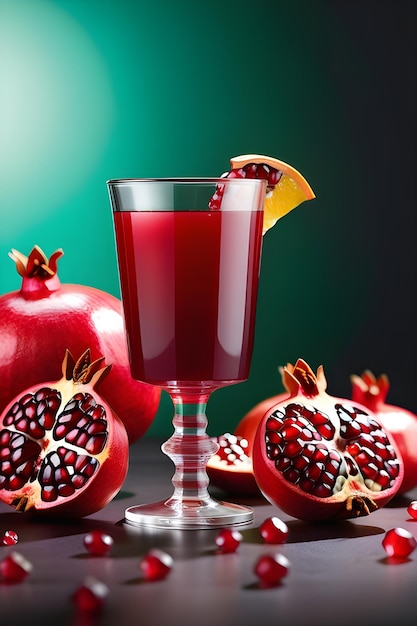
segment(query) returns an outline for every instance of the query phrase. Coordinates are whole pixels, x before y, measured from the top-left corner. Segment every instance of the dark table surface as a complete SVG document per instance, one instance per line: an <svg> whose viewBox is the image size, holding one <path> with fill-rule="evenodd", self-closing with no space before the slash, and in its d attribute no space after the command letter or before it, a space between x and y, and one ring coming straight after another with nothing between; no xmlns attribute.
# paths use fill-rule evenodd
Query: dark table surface
<svg viewBox="0 0 417 626"><path fill-rule="evenodd" d="M123 523L124 509L134 504L162 499L171 495L172 462L160 452L160 442L146 437L132 445L128 476L121 492L110 504L96 514L75 522L56 522L36 520L24 513L18 513L0 502L0 535L10 528L19 534L19 543L12 548L0 544L0 557L4 558L11 549L19 552L33 564L33 570L24 583L13 585L0 584L0 626L22 626L46 623L52 626L123 626L133 624L149 626L207 626L217 624L224 626L268 625L295 626L344 626L361 625L390 626L417 618L417 550L401 563L390 563L381 543L386 531L394 527L403 527L417 535L417 522L410 519L406 509L408 502L417 498L417 491L413 491L366 517L346 522L309 524L289 517L263 499L245 500L255 511L254 523L242 529L243 541L235 554L218 554L214 540L219 529L199 530L161 530L139 529ZM71 599L72 593L90 576L100 580L109 588L102 614L93 618L79 618ZM292 563L290 573L278 588L260 589L252 567L262 553L282 551ZM175 566L164 581L144 582L139 567L139 559L153 546L171 553ZM287 543L281 546L267 546L260 537L258 527L265 518L275 514L288 523L290 533ZM95 528L103 529L114 537L114 545L109 557L92 557L86 551L82 541L87 532ZM214 497L225 498L223 494L211 488Z"/></svg>

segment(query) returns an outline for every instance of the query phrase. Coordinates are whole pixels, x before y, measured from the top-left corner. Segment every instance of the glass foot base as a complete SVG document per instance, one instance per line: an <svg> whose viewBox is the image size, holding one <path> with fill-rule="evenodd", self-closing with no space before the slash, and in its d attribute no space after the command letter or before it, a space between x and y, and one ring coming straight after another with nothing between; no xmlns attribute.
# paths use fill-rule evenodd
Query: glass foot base
<svg viewBox="0 0 417 626"><path fill-rule="evenodd" d="M125 521L130 524L138 526L147 526L157 528L188 529L197 529L248 524L253 520L253 510L249 507L236 504L217 501L213 499L205 500L190 500L180 501L171 499L150 504L146 504L129 507L125 512Z"/></svg>

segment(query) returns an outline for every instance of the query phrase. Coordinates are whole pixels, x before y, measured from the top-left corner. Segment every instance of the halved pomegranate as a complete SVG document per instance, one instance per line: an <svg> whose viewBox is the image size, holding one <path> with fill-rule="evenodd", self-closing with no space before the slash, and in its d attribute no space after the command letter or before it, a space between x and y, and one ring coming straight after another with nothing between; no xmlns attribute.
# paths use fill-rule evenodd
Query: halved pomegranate
<svg viewBox="0 0 417 626"><path fill-rule="evenodd" d="M62 368L63 376L58 382L49 382L29 388L9 403L0 417L0 499L20 511L27 511L72 517L80 517L91 514L105 506L121 488L127 473L129 445L126 430L122 423L98 394L95 387L110 370L110 366L102 367L103 357L91 363L89 350L85 351L76 363L67 349Z"/></svg>
<svg viewBox="0 0 417 626"><path fill-rule="evenodd" d="M267 412L260 423L255 437L253 451L253 467L256 480L265 497L288 514L306 521L363 516L384 505L398 492L403 476L403 462L399 451L392 437L382 426L373 413L358 403L330 396L325 390L327 385L323 369L319 367L316 376L306 362L299 358L295 365L284 368L285 386L290 392L289 396Z"/></svg>
<svg viewBox="0 0 417 626"><path fill-rule="evenodd" d="M253 472L252 460L247 452L248 444L247 440L234 434L228 433L213 438L219 446L217 453L212 456L207 463L206 470L212 485L216 486L227 493L232 494L246 496L259 496L260 492L255 479Z"/></svg>

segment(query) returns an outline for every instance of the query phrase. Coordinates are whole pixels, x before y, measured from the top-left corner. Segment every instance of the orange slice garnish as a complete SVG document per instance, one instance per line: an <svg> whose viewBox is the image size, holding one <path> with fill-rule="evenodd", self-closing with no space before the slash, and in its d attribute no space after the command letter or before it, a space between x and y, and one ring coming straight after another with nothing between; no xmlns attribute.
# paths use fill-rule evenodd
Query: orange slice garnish
<svg viewBox="0 0 417 626"><path fill-rule="evenodd" d="M277 183L268 190L264 206L264 213L263 234L273 227L278 220L305 201L313 199L316 197L310 185L301 173L290 165L275 158L263 155L253 154L247 154L231 158L230 162L232 170L238 170L250 164L254 164L265 165L283 174Z"/></svg>

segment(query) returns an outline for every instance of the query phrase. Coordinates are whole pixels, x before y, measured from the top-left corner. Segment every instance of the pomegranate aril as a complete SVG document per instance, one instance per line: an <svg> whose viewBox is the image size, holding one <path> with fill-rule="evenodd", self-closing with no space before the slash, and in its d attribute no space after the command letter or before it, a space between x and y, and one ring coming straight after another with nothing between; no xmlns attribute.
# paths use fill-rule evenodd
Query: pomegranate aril
<svg viewBox="0 0 417 626"><path fill-rule="evenodd" d="M353 442L350 442L346 447L346 452L348 452L352 457L356 458L356 456L360 453L361 449L361 447L357 441Z"/></svg>
<svg viewBox="0 0 417 626"><path fill-rule="evenodd" d="M294 468L301 472L306 469L309 465L311 461L305 456L301 455L296 458L292 460L292 465L293 463Z"/></svg>
<svg viewBox="0 0 417 626"><path fill-rule="evenodd" d="M242 169L244 173L244 177L247 178L252 179L257 177L257 165L253 163L252 163L245 165Z"/></svg>
<svg viewBox="0 0 417 626"><path fill-rule="evenodd" d="M267 431L269 430L273 431L275 430L279 430L283 423L283 420L284 414L283 414L276 412L274 413L273 413L271 417L269 417L266 423L266 427Z"/></svg>
<svg viewBox="0 0 417 626"><path fill-rule="evenodd" d="M329 420L328 416L323 413L322 412L317 410L313 407L309 410L306 406L307 411L304 411L304 416L308 415L309 418L313 425L316 426L323 425L329 422Z"/></svg>
<svg viewBox="0 0 417 626"><path fill-rule="evenodd" d="M301 490L307 493L312 493L315 486L315 483L311 480L304 477L302 477L297 483Z"/></svg>
<svg viewBox="0 0 417 626"><path fill-rule="evenodd" d="M95 405L95 406L88 409L87 413L90 418L95 421L97 420L101 420L104 418L105 420L105 412L104 408L100 405Z"/></svg>
<svg viewBox="0 0 417 626"><path fill-rule="evenodd" d="M322 464L312 464L314 465L310 465L305 469L304 476L308 479L312 481L316 482L320 480L322 476L324 468Z"/></svg>
<svg viewBox="0 0 417 626"><path fill-rule="evenodd" d="M100 612L103 606L108 593L108 589L106 585L97 579L91 577L86 579L85 583L74 592L71 599L80 613L94 614Z"/></svg>
<svg viewBox="0 0 417 626"><path fill-rule="evenodd" d="M89 553L95 556L104 556L109 554L112 548L114 541L112 536L99 530L94 530L85 535L83 543L85 547Z"/></svg>
<svg viewBox="0 0 417 626"><path fill-rule="evenodd" d="M417 546L417 542L414 536L408 531L402 528L397 527L389 530L386 534L382 542L382 544L389 557L402 558L406 558L414 551Z"/></svg>
<svg viewBox="0 0 417 626"><path fill-rule="evenodd" d="M359 473L359 469L354 460L348 457L345 457L346 470L348 474L349 475L353 476Z"/></svg>
<svg viewBox="0 0 417 626"><path fill-rule="evenodd" d="M411 501L408 506L407 509L408 514L414 519L417 519L417 501L415 500L416 501Z"/></svg>
<svg viewBox="0 0 417 626"><path fill-rule="evenodd" d="M65 464L74 465L77 459L77 455L75 451L71 450L68 450L65 454L64 459L63 459Z"/></svg>
<svg viewBox="0 0 417 626"><path fill-rule="evenodd" d="M84 432L77 429L75 429L69 433L66 438L67 441L76 445L79 447L85 448L89 438L87 433Z"/></svg>
<svg viewBox="0 0 417 626"><path fill-rule="evenodd" d="M286 424L285 422L284 425L280 431L281 436L286 440L290 440L298 438L302 432L302 426L301 426L295 422L291 422L288 419Z"/></svg>
<svg viewBox="0 0 417 626"><path fill-rule="evenodd" d="M265 180L269 180L270 169L268 165L262 164L255 165L255 174L256 178L262 179Z"/></svg>
<svg viewBox="0 0 417 626"><path fill-rule="evenodd" d="M0 581L9 584L15 584L23 582L31 572L33 568L32 564L24 557L20 553L14 552L10 552L4 559L0 561Z"/></svg>
<svg viewBox="0 0 417 626"><path fill-rule="evenodd" d="M1 471L4 476L9 477L13 474L14 468L10 461L6 461L2 463L1 467Z"/></svg>
<svg viewBox="0 0 417 626"><path fill-rule="evenodd" d="M11 530L6 530L3 536L2 544L7 546L14 545L18 543L18 535L15 531Z"/></svg>
<svg viewBox="0 0 417 626"><path fill-rule="evenodd" d="M284 415L286 418L298 416L303 414L304 407L300 404L296 403L291 403L284 407Z"/></svg>
<svg viewBox="0 0 417 626"><path fill-rule="evenodd" d="M378 485L383 489L387 488L391 483L391 478L387 471L381 470L380 470L378 474Z"/></svg>
<svg viewBox="0 0 417 626"><path fill-rule="evenodd" d="M379 474L379 469L375 464L371 463L370 464L363 466L361 466L361 472L365 479L373 481L377 481Z"/></svg>
<svg viewBox="0 0 417 626"><path fill-rule="evenodd" d="M290 563L286 556L282 554L265 554L260 556L256 562L255 561L254 571L259 579L262 586L269 587L278 585L282 580L282 579L288 575L290 568Z"/></svg>
<svg viewBox="0 0 417 626"><path fill-rule="evenodd" d="M283 471L283 475L287 481L292 483L295 484L299 481L300 477L300 472L294 468L293 467L289 467L289 468Z"/></svg>
<svg viewBox="0 0 417 626"><path fill-rule="evenodd" d="M260 533L262 537L266 543L276 544L280 544L285 543L288 537L289 531L288 526L281 520L277 517L273 516L265 519L262 523L259 528Z"/></svg>
<svg viewBox="0 0 417 626"><path fill-rule="evenodd" d="M292 466L292 461L287 457L281 455L278 459L277 459L275 464L277 469L282 472L283 472Z"/></svg>
<svg viewBox="0 0 417 626"><path fill-rule="evenodd" d="M57 488L57 495L60 497L69 497L75 493L75 488L73 485L67 484L59 484Z"/></svg>
<svg viewBox="0 0 417 626"><path fill-rule="evenodd" d="M91 454L96 455L103 451L107 440L107 433L99 434L93 436L89 438L85 446L86 451Z"/></svg>
<svg viewBox="0 0 417 626"><path fill-rule="evenodd" d="M173 558L167 553L158 549L152 549L139 561L139 566L146 580L155 581L164 579L170 572L173 566Z"/></svg>
<svg viewBox="0 0 417 626"><path fill-rule="evenodd" d="M56 501L57 497L57 493L54 487L49 485L45 486L43 486L41 493L41 497L44 502L52 502Z"/></svg>
<svg viewBox="0 0 417 626"><path fill-rule="evenodd" d="M269 176L268 181L269 185L274 186L278 183L282 176L282 172L271 167Z"/></svg>
<svg viewBox="0 0 417 626"><path fill-rule="evenodd" d="M303 448L303 444L301 443L297 440L293 440L288 442L284 445L284 449L285 453L288 457L293 458L297 456L302 452Z"/></svg>
<svg viewBox="0 0 417 626"><path fill-rule="evenodd" d="M329 422L324 423L316 425L317 431L324 439L329 440L329 441L333 439L335 432L334 426Z"/></svg>
<svg viewBox="0 0 417 626"><path fill-rule="evenodd" d="M316 483L311 491L315 496L322 498L330 497L332 495L333 491L333 490L332 486L327 483L322 482L324 483Z"/></svg>
<svg viewBox="0 0 417 626"><path fill-rule="evenodd" d="M243 538L242 534L239 531L227 528L220 530L215 539L215 542L220 551L224 553L231 553L236 552Z"/></svg>
<svg viewBox="0 0 417 626"><path fill-rule="evenodd" d="M280 443L283 439L281 432L271 430L266 432L266 436L265 437L266 443Z"/></svg>
<svg viewBox="0 0 417 626"><path fill-rule="evenodd" d="M274 445L268 444L267 444L266 448L268 457L272 460L274 460L282 454L282 450L279 445L272 444Z"/></svg>

